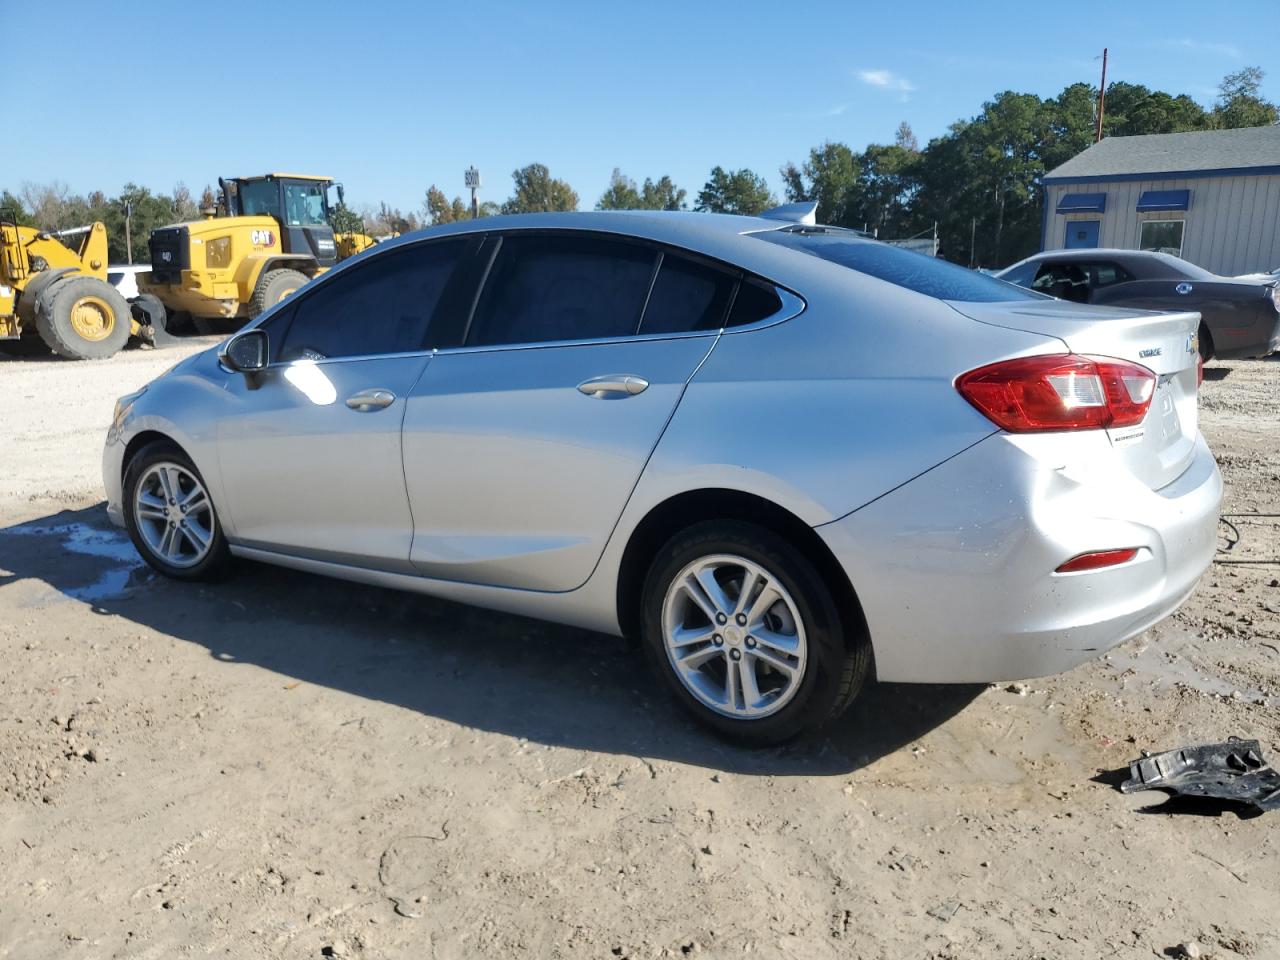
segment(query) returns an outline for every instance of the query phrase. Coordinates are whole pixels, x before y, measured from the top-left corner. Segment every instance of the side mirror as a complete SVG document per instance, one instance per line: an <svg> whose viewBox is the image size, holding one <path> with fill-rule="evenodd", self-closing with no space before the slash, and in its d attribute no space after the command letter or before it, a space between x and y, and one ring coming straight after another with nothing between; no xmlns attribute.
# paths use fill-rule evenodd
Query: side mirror
<svg viewBox="0 0 1280 960"><path fill-rule="evenodd" d="M258 328L254 328L238 334L227 341L219 356L224 365L233 370L241 373L250 374L263 370L269 362L269 343L267 331Z"/></svg>

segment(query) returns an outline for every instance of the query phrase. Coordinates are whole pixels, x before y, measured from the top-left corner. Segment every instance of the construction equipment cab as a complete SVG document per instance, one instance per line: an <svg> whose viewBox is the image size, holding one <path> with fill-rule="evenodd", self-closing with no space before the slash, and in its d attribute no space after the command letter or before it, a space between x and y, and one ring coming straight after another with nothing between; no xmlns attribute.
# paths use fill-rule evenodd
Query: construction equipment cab
<svg viewBox="0 0 1280 960"><path fill-rule="evenodd" d="M219 180L221 191L219 216L153 229L150 239L151 272L137 277L141 296L158 298L170 320L185 314L198 319L253 318L338 262L339 252L331 222L330 191L335 189L340 202L343 188L328 177L273 172L264 176Z"/></svg>

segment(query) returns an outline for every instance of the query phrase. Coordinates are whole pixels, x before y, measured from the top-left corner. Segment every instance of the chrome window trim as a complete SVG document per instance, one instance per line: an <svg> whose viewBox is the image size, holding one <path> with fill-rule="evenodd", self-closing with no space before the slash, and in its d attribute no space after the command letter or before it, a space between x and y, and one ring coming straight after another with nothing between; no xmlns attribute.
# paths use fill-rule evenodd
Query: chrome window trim
<svg viewBox="0 0 1280 960"><path fill-rule="evenodd" d="M721 332L725 335L735 335L739 333L751 332L780 324L796 318L802 314L807 308L807 302L798 295L785 288L766 280L771 283L782 302L782 308L775 314L752 323L735 326L725 326Z"/></svg>
<svg viewBox="0 0 1280 960"><path fill-rule="evenodd" d="M409 352L359 355L311 360L278 361L269 363L265 370L282 369L297 363L320 365L345 362L482 353L634 343L639 342L706 338L750 332L781 324L798 316L807 308L806 301L782 287L775 287L784 307L775 314L754 323L733 327L723 327L697 331L687 331L608 338L591 338L497 345L467 346L448 348L435 348Z"/></svg>

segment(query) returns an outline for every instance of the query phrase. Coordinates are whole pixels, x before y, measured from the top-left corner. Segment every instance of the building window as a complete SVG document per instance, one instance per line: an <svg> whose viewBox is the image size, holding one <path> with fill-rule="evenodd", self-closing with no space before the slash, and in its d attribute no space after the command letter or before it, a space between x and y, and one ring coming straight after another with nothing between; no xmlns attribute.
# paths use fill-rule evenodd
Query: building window
<svg viewBox="0 0 1280 960"><path fill-rule="evenodd" d="M1145 251L1156 251L1181 256L1185 223L1183 220L1148 220L1141 223L1140 248Z"/></svg>

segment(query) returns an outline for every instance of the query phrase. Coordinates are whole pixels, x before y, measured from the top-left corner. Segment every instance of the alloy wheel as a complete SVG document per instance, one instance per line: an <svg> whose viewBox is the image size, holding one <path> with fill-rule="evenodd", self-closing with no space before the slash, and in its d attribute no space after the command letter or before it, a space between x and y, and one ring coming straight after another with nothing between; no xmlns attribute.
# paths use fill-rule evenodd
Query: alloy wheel
<svg viewBox="0 0 1280 960"><path fill-rule="evenodd" d="M150 466L137 482L134 498L134 515L138 531L147 548L161 561L172 566L184 568L195 566L208 556L214 541L214 515L211 500L199 479L187 468L171 462L159 462Z"/></svg>
<svg viewBox="0 0 1280 960"><path fill-rule="evenodd" d="M701 704L723 715L739 719L757 719L775 714L794 698L804 677L807 654L805 628L794 599L776 577L760 565L739 555L721 554L700 558L687 565L670 583L663 603L662 626L667 656L681 683Z"/></svg>

